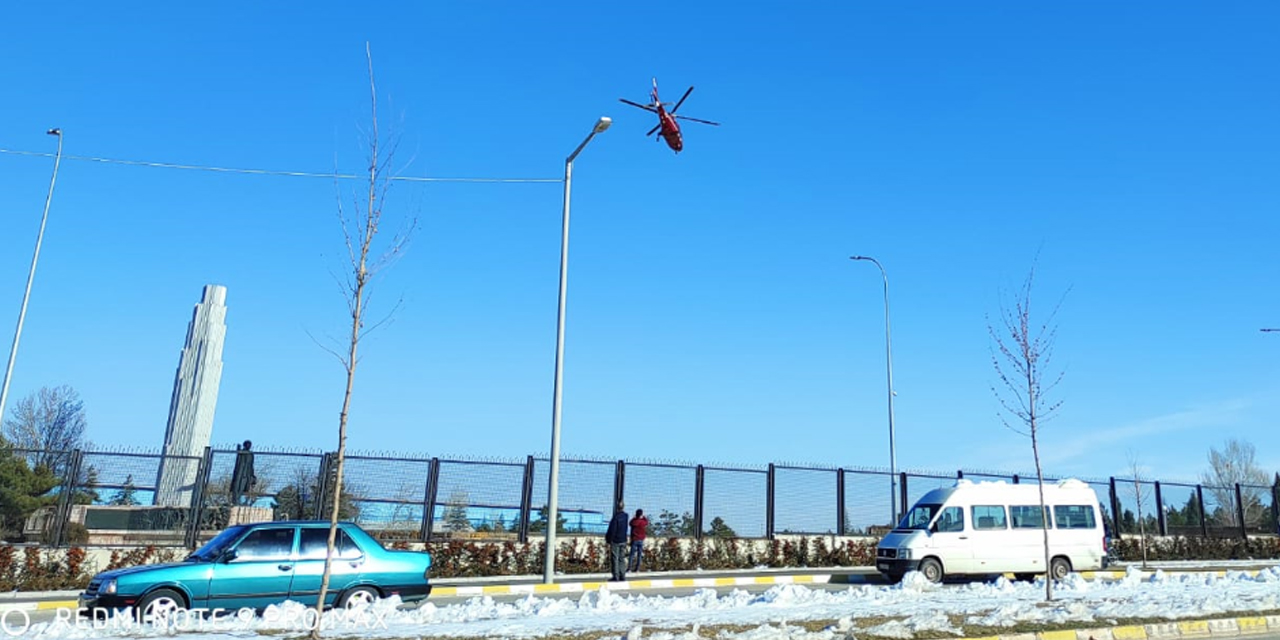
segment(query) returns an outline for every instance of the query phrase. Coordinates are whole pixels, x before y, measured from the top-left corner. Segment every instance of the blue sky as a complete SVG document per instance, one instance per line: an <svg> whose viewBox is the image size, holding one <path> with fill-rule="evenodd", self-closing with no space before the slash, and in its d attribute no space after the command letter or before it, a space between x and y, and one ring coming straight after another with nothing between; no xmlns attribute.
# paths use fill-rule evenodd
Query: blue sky
<svg viewBox="0 0 1280 640"><path fill-rule="evenodd" d="M47 127L63 128L66 154L234 167L359 172L369 107L363 44L371 43L384 128L399 134L402 175L447 177L559 178L565 158L603 114L615 121L575 163L563 419L565 455L753 463L781 461L888 467L883 308L880 273L848 255L875 255L890 275L899 467L1031 469L1030 446L999 422L986 320L1038 259L1036 300L1045 308L1067 293L1058 316L1061 414L1043 430L1045 467L1058 474L1122 475L1132 453L1155 477L1194 478L1228 436L1252 441L1267 469L1280 468L1280 336L1258 330L1279 325L1280 238L1280 70L1276 4L1128 3L695 3L656 10L653 5L375 2L192 5L64 3L10 7L0 29L1 149L53 152ZM234 175L63 161L15 372L9 404L45 385L72 384L86 400L91 441L108 446L159 447L186 323L205 283L228 286L228 330L214 440L272 447L333 448L344 370L311 338L343 335L346 306L330 275L343 251L334 204L360 185L323 179ZM561 192L560 184L396 184L387 201L388 226L417 217L420 227L407 255L374 284L374 318L404 299L392 322L364 342L351 419L350 446L421 454L514 457L549 451ZM0 154L0 325L11 339L52 164L48 158ZM644 136L654 118L616 99L644 101L653 75L668 101L697 85L680 112L724 125L685 125L686 150L678 156Z"/></svg>

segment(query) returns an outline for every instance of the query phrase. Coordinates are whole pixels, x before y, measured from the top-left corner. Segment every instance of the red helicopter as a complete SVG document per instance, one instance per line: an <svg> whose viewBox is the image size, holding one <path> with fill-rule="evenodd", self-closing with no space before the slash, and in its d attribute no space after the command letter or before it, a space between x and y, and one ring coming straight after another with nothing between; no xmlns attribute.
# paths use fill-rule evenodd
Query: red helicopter
<svg viewBox="0 0 1280 640"><path fill-rule="evenodd" d="M649 131L645 136L652 135L660 130L660 135L671 149L677 153L681 151L683 147L681 131L677 119L681 119L710 125L719 126L719 123L680 115L675 113L692 91L692 85L668 112L665 108L670 102L661 102L658 96L657 82L654 77L651 95L652 102L646 105L620 98L621 102L637 107L658 115L659 119L659 124Z"/></svg>

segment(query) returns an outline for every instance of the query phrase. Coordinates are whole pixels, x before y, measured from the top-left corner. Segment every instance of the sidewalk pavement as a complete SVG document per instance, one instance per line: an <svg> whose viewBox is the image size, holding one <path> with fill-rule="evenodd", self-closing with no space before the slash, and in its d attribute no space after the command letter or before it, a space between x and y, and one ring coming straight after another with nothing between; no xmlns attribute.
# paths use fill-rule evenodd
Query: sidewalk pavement
<svg viewBox="0 0 1280 640"><path fill-rule="evenodd" d="M763 568L715 571L640 572L624 582L609 582L607 574L578 574L558 576L556 583L544 584L541 576L531 575L433 579L432 598L492 595L573 593L594 591L606 586L612 591L643 591L663 589L788 584L886 584L874 567ZM0 594L0 612L19 609L29 611L77 607L78 590L36 592L10 592ZM1211 572L1223 577L1229 571L1241 571L1255 575L1259 570L1278 565L1277 561L1230 561L1195 565L1149 562L1147 571L1163 570L1169 573ZM1120 564L1102 570L1079 572L1087 580L1123 579L1129 564ZM1074 636L1032 638L1032 634L1025 634L1015 640L1077 640ZM1095 636L1095 640L1147 640L1148 636L1123 635L1112 638L1102 638ZM1270 629L1280 630L1280 620Z"/></svg>

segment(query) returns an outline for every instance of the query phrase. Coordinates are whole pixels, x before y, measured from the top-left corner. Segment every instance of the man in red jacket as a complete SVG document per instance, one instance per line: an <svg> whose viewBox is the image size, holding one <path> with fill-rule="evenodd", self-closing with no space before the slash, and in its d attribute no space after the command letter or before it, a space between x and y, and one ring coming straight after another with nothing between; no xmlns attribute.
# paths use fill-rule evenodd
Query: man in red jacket
<svg viewBox="0 0 1280 640"><path fill-rule="evenodd" d="M631 543L628 571L639 571L642 559L644 541L646 537L646 530L649 522L643 514L643 509L637 509L635 517L630 520Z"/></svg>

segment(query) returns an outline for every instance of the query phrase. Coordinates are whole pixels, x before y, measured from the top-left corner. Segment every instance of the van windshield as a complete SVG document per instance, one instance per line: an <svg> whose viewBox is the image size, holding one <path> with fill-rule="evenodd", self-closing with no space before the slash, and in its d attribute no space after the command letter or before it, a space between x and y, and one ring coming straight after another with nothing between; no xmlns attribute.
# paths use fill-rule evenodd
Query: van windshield
<svg viewBox="0 0 1280 640"><path fill-rule="evenodd" d="M930 523L941 507L941 504L916 504L902 519L898 524L897 529L910 530L927 530Z"/></svg>

